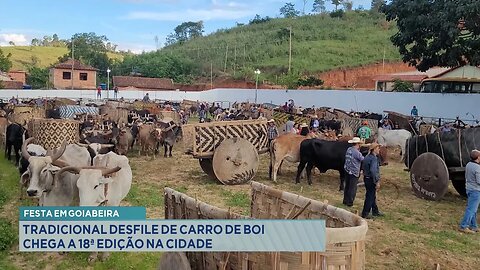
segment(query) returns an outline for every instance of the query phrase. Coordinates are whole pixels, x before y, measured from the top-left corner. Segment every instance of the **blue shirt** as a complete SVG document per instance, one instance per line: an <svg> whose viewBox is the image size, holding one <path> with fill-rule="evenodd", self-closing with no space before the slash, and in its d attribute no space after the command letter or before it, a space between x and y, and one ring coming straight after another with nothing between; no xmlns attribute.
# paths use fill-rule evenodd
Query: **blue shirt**
<svg viewBox="0 0 480 270"><path fill-rule="evenodd" d="M352 146L347 149L345 163L344 168L347 173L354 176L359 177L361 163L364 159L363 155L356 148Z"/></svg>
<svg viewBox="0 0 480 270"><path fill-rule="evenodd" d="M411 115L414 116L418 116L418 109L414 108L411 110Z"/></svg>
<svg viewBox="0 0 480 270"><path fill-rule="evenodd" d="M469 162L466 166L465 176L466 180L466 189L469 190L479 191L480 193L480 164L473 162Z"/></svg>
<svg viewBox="0 0 480 270"><path fill-rule="evenodd" d="M366 178L374 179L373 180L375 184L380 180L379 163L377 156L376 156L372 154L368 154L363 161L362 167L365 179Z"/></svg>

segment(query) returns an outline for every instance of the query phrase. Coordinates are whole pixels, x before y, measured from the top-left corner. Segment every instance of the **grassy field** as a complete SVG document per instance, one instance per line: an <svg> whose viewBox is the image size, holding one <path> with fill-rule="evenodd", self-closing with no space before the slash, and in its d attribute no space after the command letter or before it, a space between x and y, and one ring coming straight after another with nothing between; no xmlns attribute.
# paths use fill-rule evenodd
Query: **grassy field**
<svg viewBox="0 0 480 270"><path fill-rule="evenodd" d="M68 49L65 47L52 47L30 46L6 46L1 48L5 55L11 53L12 55L10 59L13 65L11 70L26 70L26 66L33 63L34 59L38 62L38 67L48 67L58 62L58 58L62 56L68 52ZM108 53L110 58L122 58L122 56L118 54Z"/></svg>
<svg viewBox="0 0 480 270"><path fill-rule="evenodd" d="M433 269L436 263L440 264L441 269L477 269L480 264L480 235L466 235L455 230L465 208L465 201L451 188L443 200L439 202L430 202L415 197L412 192L407 173L403 171L403 165L395 160L390 160L390 165L382 168L382 177L384 182L378 195L378 204L385 217L369 221L366 246L367 269L381 270L386 269ZM164 158L140 157L134 154L129 157L134 176L132 188L122 205L147 206L147 218L162 218L164 214L162 188L171 187L208 203L243 214L249 214L250 189L248 185L234 186L225 186L211 180L201 171L198 161L183 153L181 144L174 149L174 158ZM0 252L0 269L156 269L160 253L114 253L105 261L89 265L87 261L88 253L69 253L62 255L55 253L19 253L16 242L9 250ZM306 185L305 181L298 185L294 184L295 165L285 163L283 176L279 176L279 184L273 184L268 178L268 155L262 155L259 171L255 178L259 182L321 201L326 200L333 205L341 207L342 195L338 190L338 173L334 172L313 175L313 186ZM18 221L18 206L34 204L29 200L19 200L18 181L18 173L10 163L0 157L0 215L3 219L0 226L7 226L10 235L16 238ZM364 188L360 186L352 212L361 211L364 197ZM397 160L397 153L392 157Z"/></svg>

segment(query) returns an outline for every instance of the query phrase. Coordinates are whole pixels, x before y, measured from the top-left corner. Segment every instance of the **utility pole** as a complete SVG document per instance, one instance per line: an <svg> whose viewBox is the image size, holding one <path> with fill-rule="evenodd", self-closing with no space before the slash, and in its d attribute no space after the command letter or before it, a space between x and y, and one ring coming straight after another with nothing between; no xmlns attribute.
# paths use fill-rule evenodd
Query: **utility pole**
<svg viewBox="0 0 480 270"><path fill-rule="evenodd" d="M237 53L237 49L235 48L237 48L235 45L234 52L234 60L233 73L234 77L236 73L236 61Z"/></svg>
<svg viewBox="0 0 480 270"><path fill-rule="evenodd" d="M74 76L74 39L72 36L72 58L71 75L71 90L75 89L74 88L74 82L73 84Z"/></svg>
<svg viewBox="0 0 480 270"><path fill-rule="evenodd" d="M382 69L383 69L382 73L385 74L385 64L386 50L384 46L383 62L383 66Z"/></svg>
<svg viewBox="0 0 480 270"><path fill-rule="evenodd" d="M289 74L291 70L292 54L292 26L290 26L289 29L289 59L288 72Z"/></svg>

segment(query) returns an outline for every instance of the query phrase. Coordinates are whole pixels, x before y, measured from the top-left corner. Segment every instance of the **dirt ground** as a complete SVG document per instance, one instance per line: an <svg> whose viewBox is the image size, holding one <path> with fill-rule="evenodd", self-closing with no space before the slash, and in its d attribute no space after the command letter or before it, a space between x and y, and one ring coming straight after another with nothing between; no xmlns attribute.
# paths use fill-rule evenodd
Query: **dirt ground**
<svg viewBox="0 0 480 270"><path fill-rule="evenodd" d="M390 154L389 165L381 168L382 186L378 196L378 204L385 217L367 221L369 226L366 244L366 269L435 269L437 263L443 269L480 269L480 234L472 235L465 235L456 230L463 213L466 201L451 187L443 200L439 202L431 202L414 197L407 173L399 159L398 151ZM129 156L134 176L132 188L122 205L147 206L147 218L164 218L163 194L163 187L170 187L213 205L248 215L250 204L250 185L225 186L210 179L201 169L197 160L183 153L183 145L181 143L174 148L173 158L137 156L136 152ZM85 261L87 254L70 254L63 256L52 253L42 254L36 253L20 254L16 246L9 254L8 260L18 269L151 269L158 263L159 253L115 253L105 262L89 265ZM322 201L326 200L334 206L342 207L342 193L338 191L338 172L330 171L325 174L316 173L313 177L313 186L307 185L304 179L301 184L294 184L296 164L285 163L283 172L276 185L268 179L268 154L260 155L260 165L254 180L284 190ZM17 206L32 203L27 200L20 201L17 197L2 208L2 213L15 224L18 216ZM366 190L359 186L354 206L348 210L354 212L361 211ZM35 262L35 267L30 266Z"/></svg>

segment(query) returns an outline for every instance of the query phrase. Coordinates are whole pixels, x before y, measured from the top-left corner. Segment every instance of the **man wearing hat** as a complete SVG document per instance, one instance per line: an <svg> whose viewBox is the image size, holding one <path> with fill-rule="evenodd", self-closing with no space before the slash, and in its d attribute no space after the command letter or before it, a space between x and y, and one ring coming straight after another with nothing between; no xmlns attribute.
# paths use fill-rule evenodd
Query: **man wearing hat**
<svg viewBox="0 0 480 270"><path fill-rule="evenodd" d="M362 127L360 127L357 134L360 139L366 140L370 139L372 131L371 130L368 126L368 121L364 120L362 123Z"/></svg>
<svg viewBox="0 0 480 270"><path fill-rule="evenodd" d="M312 128L314 132L317 132L319 127L319 122L318 117L319 116L315 115L314 114L312 124Z"/></svg>
<svg viewBox="0 0 480 270"><path fill-rule="evenodd" d="M477 223L477 214L480 202L480 150L473 150L470 155L471 161L466 165L465 170L466 188L467 200L467 204L464 216L461 222L459 230L465 233L471 233L480 232Z"/></svg>
<svg viewBox="0 0 480 270"><path fill-rule="evenodd" d="M278 137L278 132L277 128L275 124L275 120L273 119L271 119L267 121L268 125L267 131L268 139L268 146L270 146L271 141Z"/></svg>
<svg viewBox="0 0 480 270"><path fill-rule="evenodd" d="M358 179L359 179L361 162L365 159L359 150L362 142L360 138L355 137L347 142L354 145L347 149L344 168L346 173L345 183L343 204L349 206L349 207L353 206L356 194Z"/></svg>
<svg viewBox="0 0 480 270"><path fill-rule="evenodd" d="M380 176L378 156L380 152L380 145L376 143L372 143L369 148L369 153L364 159L362 164L362 168L364 176L364 180L366 191L366 195L362 212L361 216L364 218L370 219L374 216L384 216L378 209L376 201L376 192L380 185ZM372 215L369 213L372 212Z"/></svg>

